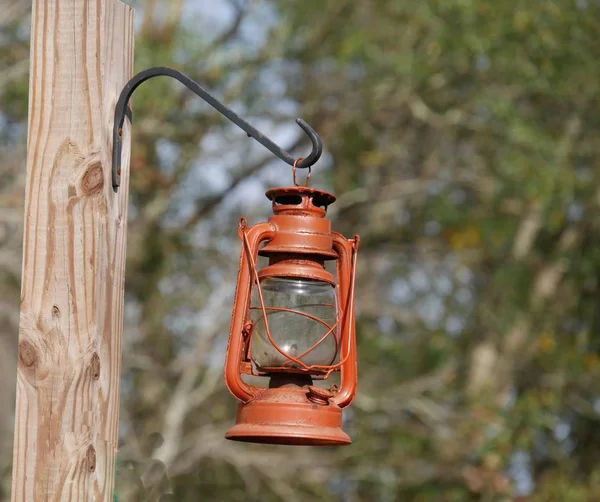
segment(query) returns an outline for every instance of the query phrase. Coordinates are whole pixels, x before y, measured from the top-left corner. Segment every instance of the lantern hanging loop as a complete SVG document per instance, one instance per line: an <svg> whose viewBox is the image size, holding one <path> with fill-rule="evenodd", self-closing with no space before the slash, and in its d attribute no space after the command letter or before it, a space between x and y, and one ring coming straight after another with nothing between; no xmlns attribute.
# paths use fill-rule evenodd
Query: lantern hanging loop
<svg viewBox="0 0 600 502"><path fill-rule="evenodd" d="M279 158L295 168L308 168L317 162L321 155L323 147L322 140L313 128L300 118L296 119L296 122L309 138L312 144L312 150L309 155L300 161L292 156L218 100L209 92L198 83L179 71L165 67L155 67L140 72L129 81L123 89L118 99L115 110L113 133L112 182L115 193L120 185L122 140L122 130L124 122L126 116L132 119L132 114L128 104L134 91L145 81L158 76L166 76L176 79L240 128Z"/></svg>
<svg viewBox="0 0 600 502"><path fill-rule="evenodd" d="M299 163L303 161L303 157L298 157L294 162L292 167L293 181L293 182L296 187L301 186L301 185L297 182L296 174L297 175L296 171ZM302 186L307 187L308 187L309 182L311 175L311 166L308 166L308 171L303 185Z"/></svg>

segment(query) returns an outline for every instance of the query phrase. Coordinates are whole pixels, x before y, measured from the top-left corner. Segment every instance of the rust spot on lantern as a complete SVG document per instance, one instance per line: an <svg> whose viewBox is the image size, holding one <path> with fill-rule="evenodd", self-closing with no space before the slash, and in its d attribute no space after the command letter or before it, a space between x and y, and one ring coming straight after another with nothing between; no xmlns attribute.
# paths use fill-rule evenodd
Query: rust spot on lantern
<svg viewBox="0 0 600 502"><path fill-rule="evenodd" d="M327 207L335 201L335 196L317 189L295 186L269 190L265 195L271 200L274 213L267 222L249 226L244 218L240 221L239 234L243 245L225 367L225 379L228 389L239 401L236 425L227 432L226 437L233 440L263 443L298 445L348 445L352 441L342 429L342 410L352 402L357 389L356 347L354 319L354 282L359 238L348 239L331 230L330 221L326 217ZM313 385L315 380L325 380L334 372L341 372L341 386L335 391ZM247 384L242 375L260 376L270 379L268 388ZM268 257L268 265L259 270L257 265L258 255ZM336 261L336 276L325 268L325 261Z"/></svg>

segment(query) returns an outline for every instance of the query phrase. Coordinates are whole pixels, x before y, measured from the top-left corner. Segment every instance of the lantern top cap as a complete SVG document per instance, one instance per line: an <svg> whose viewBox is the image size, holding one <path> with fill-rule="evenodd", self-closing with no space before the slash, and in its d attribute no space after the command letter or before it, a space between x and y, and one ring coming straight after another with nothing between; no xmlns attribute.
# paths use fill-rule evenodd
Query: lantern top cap
<svg viewBox="0 0 600 502"><path fill-rule="evenodd" d="M295 186L289 187L281 187L268 190L265 195L273 204L273 210L275 214L292 213L298 214L305 213L321 217L325 216L328 206L335 202L336 197L330 193L319 189L307 187Z"/></svg>
<svg viewBox="0 0 600 502"><path fill-rule="evenodd" d="M297 195L301 197L309 196L318 196L327 206L335 202L336 198L333 194L316 188L299 186L290 186L286 187L279 187L268 190L265 194L269 200L274 201L278 196Z"/></svg>

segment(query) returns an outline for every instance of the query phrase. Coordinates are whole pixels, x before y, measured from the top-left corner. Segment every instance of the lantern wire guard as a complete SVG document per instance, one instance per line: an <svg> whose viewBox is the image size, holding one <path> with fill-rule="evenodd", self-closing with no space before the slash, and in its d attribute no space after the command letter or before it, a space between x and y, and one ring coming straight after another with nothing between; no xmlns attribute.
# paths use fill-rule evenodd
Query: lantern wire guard
<svg viewBox="0 0 600 502"><path fill-rule="evenodd" d="M250 310L260 310L263 316L267 337L272 346L283 356L288 359L280 368L266 368L260 373L255 372L252 366L252 375L257 376L263 375L267 372L287 371L292 364L296 365L295 369L299 368L303 372L314 374L322 374L321 379L326 379L333 372L339 369L350 358L350 346L339 363L327 365L308 365L303 362L302 358L319 346L330 335L335 341L336 355L339 351L339 340L335 333L336 328L341 324L344 317L348 315L352 302L348 300L342 311L338 312L337 319L334 325L330 326L327 322L318 317L299 310L280 307L266 306L262 291L255 261L250 249L247 236L247 222L245 218L240 218L239 231L242 237L243 244L250 266L252 277L261 305L257 307L250 307ZM323 325L328 330L319 340L301 354L295 357L284 351L274 339L269 328L268 311L286 312L307 317ZM356 254L353 254L351 288L349 298L354 299L354 281L356 266ZM354 248L358 250L358 237Z"/></svg>

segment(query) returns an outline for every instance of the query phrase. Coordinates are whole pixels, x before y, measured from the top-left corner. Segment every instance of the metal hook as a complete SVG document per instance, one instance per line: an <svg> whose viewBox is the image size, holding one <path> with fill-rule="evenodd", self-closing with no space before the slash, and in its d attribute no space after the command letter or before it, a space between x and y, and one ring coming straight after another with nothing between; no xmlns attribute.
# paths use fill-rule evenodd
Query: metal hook
<svg viewBox="0 0 600 502"><path fill-rule="evenodd" d="M120 185L122 145L122 129L126 115L131 119L131 113L128 108L128 104L134 91L145 81L158 76L168 76L176 79L201 98L232 122L261 144L279 158L291 166L298 168L308 168L317 162L322 153L323 143L317 132L303 120L298 118L296 122L309 138L312 144L312 150L310 154L299 162L288 153L218 100L199 84L179 71L164 67L158 67L145 70L139 73L128 82L122 91L116 104L114 120L113 133L112 182L115 193Z"/></svg>

